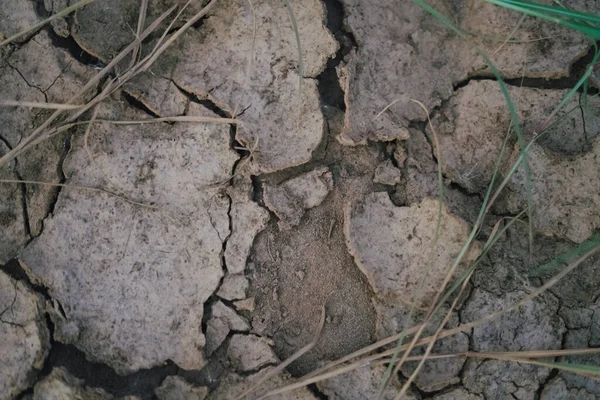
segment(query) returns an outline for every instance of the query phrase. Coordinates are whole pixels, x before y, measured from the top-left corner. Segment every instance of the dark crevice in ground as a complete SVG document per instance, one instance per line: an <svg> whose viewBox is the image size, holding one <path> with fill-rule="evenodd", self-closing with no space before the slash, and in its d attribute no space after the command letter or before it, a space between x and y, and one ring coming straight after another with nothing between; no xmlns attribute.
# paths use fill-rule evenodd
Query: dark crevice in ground
<svg viewBox="0 0 600 400"><path fill-rule="evenodd" d="M169 362L162 366L141 370L125 376L118 375L114 370L107 365L86 360L85 354L74 346L53 342L50 353L42 372L43 376L49 374L54 367L63 367L72 375L83 380L87 386L101 388L113 395L118 396L136 395L144 399L154 399L154 389L159 386L167 376L177 374L179 368L174 364Z"/></svg>
<svg viewBox="0 0 600 400"><path fill-rule="evenodd" d="M43 296L48 302L54 303L54 300L51 296L47 287L37 284L32 281L27 273L21 266L18 259L14 258L8 262L3 266L0 269L1 270L12 278L16 280L20 280L24 282L37 293Z"/></svg>
<svg viewBox="0 0 600 400"><path fill-rule="evenodd" d="M459 192L466 197L471 198L475 198L480 201L484 201L480 192L472 192L467 188L463 186L458 182L451 180L446 174L442 173L442 177L444 178L444 187L454 190ZM439 165L438 159L435 147L433 142L430 136L426 132L425 126L425 122L420 121L418 122L411 122L410 127L422 133L427 141L431 149L431 156L436 165ZM393 161L393 156L391 158Z"/></svg>
<svg viewBox="0 0 600 400"><path fill-rule="evenodd" d="M21 191L22 213L23 213L24 229L25 234L31 239L31 227L28 208L27 199L27 185L24 183L18 183ZM22 176L18 172L18 168L15 168L15 172L17 179L21 181L23 180ZM15 160L15 166L18 167L18 160Z"/></svg>
<svg viewBox="0 0 600 400"><path fill-rule="evenodd" d="M222 118L232 118L229 112L226 111L210 100L201 98L197 95L185 89L172 80L170 80L175 87L191 102L201 105L205 108L211 111L217 115Z"/></svg>
<svg viewBox="0 0 600 400"><path fill-rule="evenodd" d="M67 135L64 140L63 152L60 157L57 169L59 177L59 184L66 184L66 177L64 173L63 166L65 160L71 148L71 135ZM60 194L64 186L57 186L51 199L48 208L48 213L45 218L46 218L53 214Z"/></svg>
<svg viewBox="0 0 600 400"><path fill-rule="evenodd" d="M107 65L103 61L92 55L83 49L72 36L65 38L57 35L51 27L47 27L46 30L52 42L53 46L67 51L75 60L84 65L99 69L103 68Z"/></svg>
<svg viewBox="0 0 600 400"><path fill-rule="evenodd" d="M316 384L311 384L307 386L307 388L317 399L322 400L327 400L330 398L321 391L319 389Z"/></svg>
<svg viewBox="0 0 600 400"><path fill-rule="evenodd" d="M343 5L337 0L325 0L327 27L338 42L340 47L334 58L330 59L327 64L326 68L317 78L322 105L337 108L345 112L346 107L344 97L344 93L339 83L336 69L344 59L344 57L357 47L356 41L352 33L346 30L344 24L344 14Z"/></svg>
<svg viewBox="0 0 600 400"><path fill-rule="evenodd" d="M48 98L46 92L41 88L37 86L30 83L17 67L13 66L7 59L6 64L8 66L15 71L28 86L34 89L37 89L44 97L44 101L48 103Z"/></svg>
<svg viewBox="0 0 600 400"><path fill-rule="evenodd" d="M159 116L151 110L142 102L137 99L136 98L125 91L121 91L121 96L124 101L129 105L132 107L137 109L150 116L154 118L158 118Z"/></svg>
<svg viewBox="0 0 600 400"><path fill-rule="evenodd" d="M584 74L586 69L593 60L595 53L594 47L591 47L587 54L582 57L571 66L568 76L561 78L531 78L529 77L505 79L504 82L508 85L512 86L545 89L571 89L576 86L579 80ZM496 80L493 75L478 75L470 76L463 80L453 85L455 91L468 85L471 81L492 80ZM600 92L597 88L588 87L588 95L594 95ZM578 89L578 92L583 93L583 86Z"/></svg>
<svg viewBox="0 0 600 400"><path fill-rule="evenodd" d="M196 370L191 370L179 369L178 375L180 376L190 383L200 386L206 386L210 391L214 391L218 386L222 375L226 374L229 370L229 366L227 360L227 349L229 340L229 336L217 350L210 356L202 369Z"/></svg>

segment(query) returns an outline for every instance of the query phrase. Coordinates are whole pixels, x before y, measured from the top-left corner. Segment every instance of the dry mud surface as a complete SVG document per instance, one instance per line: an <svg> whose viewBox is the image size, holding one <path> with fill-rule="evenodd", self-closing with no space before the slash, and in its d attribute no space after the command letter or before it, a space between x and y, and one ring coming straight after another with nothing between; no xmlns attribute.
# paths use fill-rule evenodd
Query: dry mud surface
<svg viewBox="0 0 600 400"><path fill-rule="evenodd" d="M521 17L478 0L430 2L471 34L468 41L452 33L409 0L290 0L301 44L302 68L288 9L283 1L192 0L166 37L210 3L210 11L183 34L151 66L79 118L98 122L67 128L16 157L0 169L0 400L11 399L233 399L314 339L324 309L324 325L315 347L259 388L263 392L284 385L323 365L419 322L474 225L501 150L506 148L498 170L504 177L520 153L515 135L507 136L511 120L500 87L473 45L488 53L506 78L528 141L580 76L591 57L589 41L576 33L539 20ZM460 276L480 254L495 225L527 208L527 175L531 176L533 243L530 248L527 224L512 225L481 261L445 327L470 323L515 303L551 278L553 270L532 274L533 268L589 240L600 228L600 101L595 90L574 96L556 123L529 149L529 169L519 168L495 203L453 276ZM65 103L135 38L140 2L136 0L99 0L0 49L0 101ZM541 296L492 321L438 341L432 353L489 352L600 347L600 257L591 258ZM600 399L600 384L595 380L540 366L491 359L455 357L427 361L405 396L409 399L466 400L493 399ZM358 400L375 397L386 367L374 364L272 398L306 400ZM67 0L5 0L0 7L0 38L8 37L75 2ZM8 154L52 114L50 109L0 106L0 156ZM237 123L176 121L120 126L109 121L172 117L235 118ZM381 398L392 399L417 366L409 360L392 380ZM149 0L146 27L173 5L186 1ZM554 361L600 365L600 355L557 357ZM599 2L571 0L563 4L599 13ZM107 86L105 78L78 100L83 105ZM160 35L146 39L139 54L147 56ZM442 171L443 205L438 198L438 168ZM116 75L127 70L130 57L116 65Z"/></svg>

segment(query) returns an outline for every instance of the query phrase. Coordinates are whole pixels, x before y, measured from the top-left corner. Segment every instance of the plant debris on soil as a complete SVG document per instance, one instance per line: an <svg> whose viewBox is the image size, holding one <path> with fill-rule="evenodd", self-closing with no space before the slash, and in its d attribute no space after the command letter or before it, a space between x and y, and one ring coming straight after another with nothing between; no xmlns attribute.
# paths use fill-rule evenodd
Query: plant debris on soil
<svg viewBox="0 0 600 400"><path fill-rule="evenodd" d="M0 48L0 113L0 155L9 161L0 166L0 400L9 399L233 399L257 385L250 399L290 383L324 365L422 322L451 264L465 250L452 278L462 275L474 260L480 261L459 298L450 297L433 319L439 325L448 310L447 330L478 320L517 302L551 279L555 271L532 270L596 237L600 226L600 117L597 90L579 91L557 116L560 120L530 147L527 162L512 175L468 248L463 248L483 206L500 151L499 177L508 176L521 151L501 89L475 46L485 52L503 74L528 142L579 78L591 55L592 44L577 32L478 0L454 1L431 0L431 5L458 24L469 40L450 31L414 2L385 0L188 1L97 0ZM600 346L600 256L593 256L543 294L490 322L437 340L433 355L578 349ZM600 399L600 384L596 379L549 367L499 359L458 356L428 359L406 393L406 399ZM387 364L376 362L269 398L307 400L394 399L416 368L424 349L418 346L381 392ZM0 39L9 37L76 3L68 0L11 0L0 6ZM140 45L71 105L83 107L102 95L104 99L71 119L77 108L57 114L39 104L65 104L133 42ZM486 244L499 227L528 207L532 202L532 233L524 222L511 225L490 250ZM599 366L600 353L550 358L546 361ZM156 44L177 37L152 64L130 76L130 68L153 54ZM600 13L599 2L562 1L581 11ZM173 6L179 6L140 43L135 39ZM304 353L281 372L277 367L300 351ZM51 117L53 124L37 136L29 136ZM187 28L185 23L206 8L208 12ZM436 334L433 324L421 337ZM141 8L146 15L136 32Z"/></svg>

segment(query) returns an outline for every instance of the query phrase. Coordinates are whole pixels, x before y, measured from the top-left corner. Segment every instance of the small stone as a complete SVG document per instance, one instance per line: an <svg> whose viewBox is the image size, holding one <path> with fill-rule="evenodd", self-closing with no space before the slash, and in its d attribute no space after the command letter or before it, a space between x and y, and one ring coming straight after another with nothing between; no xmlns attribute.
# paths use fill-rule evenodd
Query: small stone
<svg viewBox="0 0 600 400"><path fill-rule="evenodd" d="M401 182L402 174L401 170L394 166L393 162L391 160L387 160L379 164L377 168L376 168L373 180L376 183L393 186Z"/></svg>
<svg viewBox="0 0 600 400"><path fill-rule="evenodd" d="M255 307L255 301L254 297L252 297L242 300L236 301L232 304L236 307L237 310L242 311L247 311L251 313L254 311Z"/></svg>
<svg viewBox="0 0 600 400"><path fill-rule="evenodd" d="M267 207L273 211L280 219L280 227L288 228L299 224L305 210L318 206L324 201L329 192L333 187L333 177L330 171L325 167L310 172L288 180L277 186L265 185L264 190L264 200Z"/></svg>
<svg viewBox="0 0 600 400"><path fill-rule="evenodd" d="M68 400L75 399L98 400L113 400L114 396L99 388L91 388L86 386L83 381L71 375L63 368L59 367L55 367L49 375L41 381L36 384L34 389L33 400Z"/></svg>
<svg viewBox="0 0 600 400"><path fill-rule="evenodd" d="M249 287L249 283L247 279L244 275L238 274L228 274L224 278L220 288L217 293L218 296L226 300L237 300L246 298L246 293Z"/></svg>
<svg viewBox="0 0 600 400"><path fill-rule="evenodd" d="M0 270L0 399L11 399L32 385L35 381L38 371L42 369L50 348L49 334L44 315L43 299L26 286L22 281L16 281Z"/></svg>
<svg viewBox="0 0 600 400"><path fill-rule="evenodd" d="M184 379L178 376L168 376L159 387L155 389L155 395L160 400L201 400L205 399L208 393L208 388L200 386L195 386L191 384Z"/></svg>
<svg viewBox="0 0 600 400"><path fill-rule="evenodd" d="M251 335L236 334L231 337L228 352L229 358L236 370L244 372L253 371L258 369L266 365L280 362L271 348L272 342L262 337Z"/></svg>

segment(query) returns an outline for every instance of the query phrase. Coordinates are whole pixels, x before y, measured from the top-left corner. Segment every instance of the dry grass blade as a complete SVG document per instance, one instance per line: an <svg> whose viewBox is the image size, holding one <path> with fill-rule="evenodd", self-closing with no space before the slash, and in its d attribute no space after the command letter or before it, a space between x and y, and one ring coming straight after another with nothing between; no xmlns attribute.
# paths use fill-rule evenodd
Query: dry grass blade
<svg viewBox="0 0 600 400"><path fill-rule="evenodd" d="M164 43L151 54L147 61L140 63L140 67L138 73L147 70L166 49L186 31L208 13L214 6L217 2L217 0L211 0L203 9L196 14L180 28Z"/></svg>
<svg viewBox="0 0 600 400"><path fill-rule="evenodd" d="M426 116L431 132L433 138L434 150L437 158L438 186L438 210L436 222L436 226L432 243L429 247L429 259L427 263L427 267L419 281L417 288L417 293L422 293L429 276L429 271L433 270L437 244L440 237L443 213L444 194L443 173L443 161L438 136L431 121L427 107L421 102L411 98L410 101L415 103L422 109ZM399 363L394 368L391 364L385 372L376 400L381 400L392 376L396 374L404 361L411 351L406 351ZM394 364L399 354L404 337L400 337L397 345L397 349L392 358L392 364ZM426 311L426 316L425 321L421 329L424 329L428 322L428 317L433 313L435 302L431 309ZM411 307L409 314L405 320L411 321L415 307ZM416 339L421 335L417 332ZM416 301L420 302L421 298Z"/></svg>
<svg viewBox="0 0 600 400"><path fill-rule="evenodd" d="M78 98L94 87L128 54L134 49L138 42L145 39L149 35L177 8L173 6L152 23L138 38L124 49L105 67L100 71L80 90L70 99L66 103L68 104L76 102ZM31 134L19 143L16 147L0 158L0 169L4 166L11 160L15 158L24 151L31 146L33 142L40 138L45 131L50 125L54 121L62 114L63 110L57 110L40 126L34 130ZM80 109L77 115L69 119L72 121L95 104L91 102Z"/></svg>
<svg viewBox="0 0 600 400"><path fill-rule="evenodd" d="M78 189L87 191L98 192L104 193L122 200L133 205L134 205L151 209L159 209L159 206L151 205L135 201L128 198L105 189L86 186L80 185L66 184L47 182L27 180L0 179L0 183L15 184L30 184L48 186L68 188Z"/></svg>
<svg viewBox="0 0 600 400"><path fill-rule="evenodd" d="M403 99L398 98L400 99L396 99L391 102L386 106L377 114L375 115L376 116L372 119L375 120L378 118L385 112L395 104Z"/></svg>
<svg viewBox="0 0 600 400"><path fill-rule="evenodd" d="M287 366L309 351L315 346L319 339L324 325L326 313L325 312L325 307L322 307L321 316L317 330L312 341L276 367L263 376L248 389L237 397L236 400L240 400L258 389L262 383L282 372Z"/></svg>
<svg viewBox="0 0 600 400"><path fill-rule="evenodd" d="M138 21L136 33L136 38L139 38L142 33L146 18L148 4L148 0L141 0L140 8L138 16ZM139 51L140 53L141 46L141 40L132 52L132 59L129 68L131 68L135 65Z"/></svg>
<svg viewBox="0 0 600 400"><path fill-rule="evenodd" d="M427 346L425 353L414 371L409 378L404 384L400 391L394 399L395 400L400 400L406 393L411 384L417 376L431 352L436 342L438 337L452 315L452 312L456 306L459 300L462 296L467 286L474 271L472 271L463 282L460 293L456 296L438 329ZM409 347L404 354L407 359L412 349ZM395 373L399 368L400 363L394 369Z"/></svg>
<svg viewBox="0 0 600 400"><path fill-rule="evenodd" d="M62 104L58 103L36 102L18 101L6 100L2 100L0 103L0 107L14 107L35 108L46 109L69 110L74 110L79 109L83 107L83 105Z"/></svg>
<svg viewBox="0 0 600 400"><path fill-rule="evenodd" d="M13 35L6 39L0 42L0 47L4 46L10 43L20 37L27 34L35 31L39 29L50 22L56 19L63 17L80 8L95 1L96 0L82 0L64 9L41 22Z"/></svg>
<svg viewBox="0 0 600 400"><path fill-rule="evenodd" d="M384 345L379 343L389 344L399 338L401 334L398 334L372 345L368 346L308 375L297 382L282 387L269 392L262 397L266 397L279 394L336 376L370 364L372 361L384 358L393 355L396 349L388 350L365 358L343 367L330 371L332 367L354 358L359 355L375 350ZM569 265L560 273L556 275L545 284L540 287L518 302L478 320L464 324L452 329L441 331L438 335L423 338L417 341L413 347L425 345L435 340L455 335L460 332L465 332L501 316L506 313L519 308L524 304L538 296L556 284L567 275L589 258L600 251L600 245L584 254ZM411 332L415 332L419 330L421 325L407 329ZM406 352L409 347L409 345L404 345L399 349Z"/></svg>

